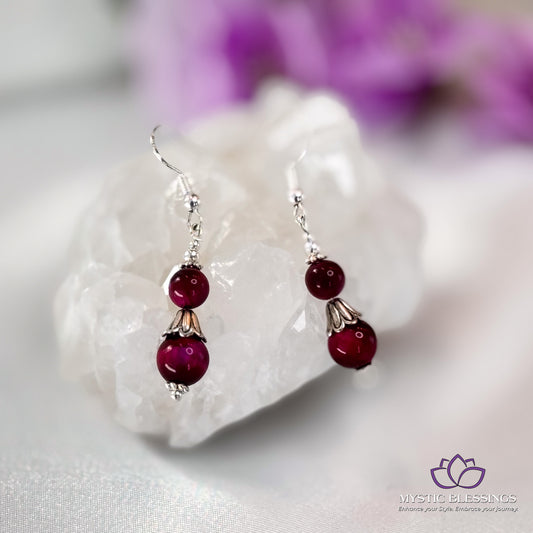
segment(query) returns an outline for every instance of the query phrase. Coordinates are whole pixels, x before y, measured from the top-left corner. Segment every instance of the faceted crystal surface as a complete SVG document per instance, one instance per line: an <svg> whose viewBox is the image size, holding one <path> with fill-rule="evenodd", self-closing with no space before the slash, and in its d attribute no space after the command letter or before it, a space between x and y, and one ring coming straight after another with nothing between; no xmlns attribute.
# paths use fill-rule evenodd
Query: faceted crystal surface
<svg viewBox="0 0 533 533"><path fill-rule="evenodd" d="M210 282L209 298L196 310L211 358L208 373L177 403L170 398L155 361L160 336L177 312L166 294L168 276L181 261L189 241L177 177L154 158L147 144L145 154L111 172L100 195L83 216L74 239L71 271L56 297L56 321L64 375L97 392L113 412L114 418L132 431L167 436L171 446L184 447L198 443L221 428L283 398L334 365L327 348L325 303L308 294L304 281L306 269L304 243L287 198L285 167L307 149L298 169L311 229L323 252L341 265L347 280L341 297L358 309L379 333L407 322L419 299L421 285L419 250L421 227L417 212L380 173L362 148L357 127L344 106L326 94L306 94L279 84L264 90L251 105L209 117L189 130L184 138L159 146L167 159L188 173L201 200L204 229L199 259Z"/></svg>

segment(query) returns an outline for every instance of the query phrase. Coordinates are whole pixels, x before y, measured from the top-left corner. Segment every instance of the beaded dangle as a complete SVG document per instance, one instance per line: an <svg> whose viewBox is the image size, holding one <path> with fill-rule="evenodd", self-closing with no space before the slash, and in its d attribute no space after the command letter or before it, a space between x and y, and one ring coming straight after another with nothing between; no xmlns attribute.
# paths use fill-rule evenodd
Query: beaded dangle
<svg viewBox="0 0 533 533"><path fill-rule="evenodd" d="M321 254L320 249L309 231L306 212L303 205L303 194L299 184L295 165L304 157L305 151L297 161L287 168L287 174L289 190L289 200L293 207L293 213L295 221L304 233L305 245L308 266L305 276L305 281L308 291L315 297L322 300L328 300L326 307L328 346L329 353L336 363L346 368L362 369L370 364L376 352L377 346L377 341L375 333L371 326L360 318L363 315L338 296L345 286L345 275L340 265Z"/></svg>
<svg viewBox="0 0 533 533"><path fill-rule="evenodd" d="M203 220L199 212L200 199L192 190L189 180L181 170L168 163L160 154L155 142L155 134L159 126L155 126L150 137L150 141L154 154L160 162L177 173L187 215L187 226L191 239L187 250L184 255L184 261L170 279L168 287L168 297L179 308L173 321L160 337L162 341L157 351L157 368L166 382L168 391L173 399L178 400L189 390L189 386L199 381L207 371L209 363L209 355L206 345L206 338L202 332L198 318L193 310L205 302L209 294L209 281L202 271L202 267L199 261L199 249L202 236Z"/></svg>

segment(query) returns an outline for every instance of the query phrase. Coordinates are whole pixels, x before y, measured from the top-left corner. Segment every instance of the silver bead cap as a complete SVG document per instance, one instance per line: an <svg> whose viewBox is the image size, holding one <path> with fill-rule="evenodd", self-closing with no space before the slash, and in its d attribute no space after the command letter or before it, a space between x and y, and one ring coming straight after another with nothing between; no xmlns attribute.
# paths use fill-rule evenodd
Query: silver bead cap
<svg viewBox="0 0 533 533"><path fill-rule="evenodd" d="M197 315L191 309L179 309L174 319L167 329L163 332L162 336L165 337L171 335L177 335L181 337L190 337L194 335L201 339L202 341L206 342L206 339L201 329Z"/></svg>
<svg viewBox="0 0 533 533"><path fill-rule="evenodd" d="M328 336L331 336L333 332L337 333L343 330L348 325L356 324L361 314L346 302L340 298L335 298L327 302L326 306L327 326L327 332Z"/></svg>

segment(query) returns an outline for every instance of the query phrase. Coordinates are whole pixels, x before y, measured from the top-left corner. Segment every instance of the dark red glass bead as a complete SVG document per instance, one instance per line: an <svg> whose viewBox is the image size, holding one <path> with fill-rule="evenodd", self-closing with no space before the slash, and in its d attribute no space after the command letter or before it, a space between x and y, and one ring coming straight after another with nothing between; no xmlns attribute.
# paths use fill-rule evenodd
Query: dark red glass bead
<svg viewBox="0 0 533 533"><path fill-rule="evenodd" d="M307 269L305 277L305 282L308 290L316 298L324 300L328 300L339 295L343 288L345 283L345 277L342 268L336 263L330 260L322 259L313 262Z"/></svg>
<svg viewBox="0 0 533 533"><path fill-rule="evenodd" d="M206 372L209 364L209 354L205 343L196 337L167 337L160 345L157 352L157 365L160 373L166 381L189 386L199 381Z"/></svg>
<svg viewBox="0 0 533 533"><path fill-rule="evenodd" d="M328 348L331 355L335 362L344 367L360 369L370 364L376 352L377 346L377 341L375 333L370 325L362 320L358 320L356 324L348 325L341 331L337 333L333 333L328 340Z"/></svg>
<svg viewBox="0 0 533 533"><path fill-rule="evenodd" d="M169 296L174 304L181 308L194 308L200 306L207 298L209 294L209 283L205 275L199 269L190 267L183 267L173 275L169 283Z"/></svg>

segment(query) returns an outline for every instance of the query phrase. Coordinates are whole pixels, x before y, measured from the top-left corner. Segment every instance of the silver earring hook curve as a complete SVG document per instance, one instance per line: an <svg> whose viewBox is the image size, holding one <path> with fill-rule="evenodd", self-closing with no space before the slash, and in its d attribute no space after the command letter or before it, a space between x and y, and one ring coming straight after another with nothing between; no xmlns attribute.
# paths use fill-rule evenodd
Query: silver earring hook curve
<svg viewBox="0 0 533 533"><path fill-rule="evenodd" d="M286 170L287 180L290 195L297 194L299 193L301 195L302 193L299 182L297 171L297 165L304 159L307 154L308 149L305 147L297 158L289 164Z"/></svg>
<svg viewBox="0 0 533 533"><path fill-rule="evenodd" d="M180 186L182 193L184 197L193 196L194 194L188 178L186 174L180 169L168 162L161 154L156 144L155 136L157 131L162 125L156 125L153 129L150 136L150 143L152 147L152 150L156 158L164 165L171 170L177 173L179 178Z"/></svg>
<svg viewBox="0 0 533 533"><path fill-rule="evenodd" d="M309 264L319 259L326 257L320 253L320 248L314 239L309 230L307 213L304 207L303 202L304 196L300 186L297 170L297 165L306 157L309 148L306 146L297 158L290 163L286 168L286 174L289 191L289 201L293 207L293 216L296 223L302 231L305 241L305 250L308 256L307 261Z"/></svg>
<svg viewBox="0 0 533 533"><path fill-rule="evenodd" d="M184 200L184 204L187 211L187 226L190 236L190 240L188 248L184 255L185 265L200 268L199 259L199 249L202 238L203 226L203 219L199 211L200 201L199 197L193 191L187 176L183 171L168 162L160 153L156 144L155 137L156 131L159 129L160 125L154 127L150 136L150 142L154 154L158 160L168 168L177 173L181 190Z"/></svg>

